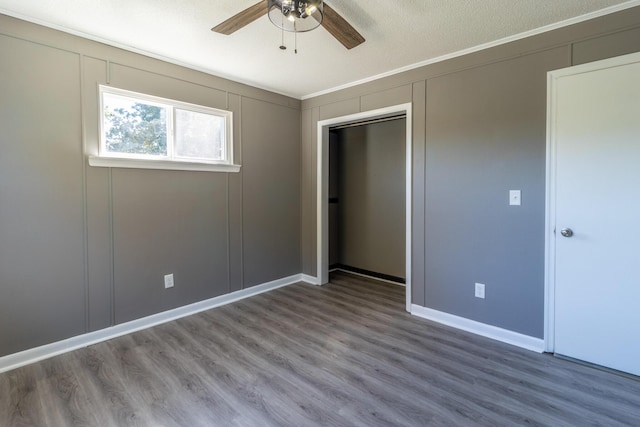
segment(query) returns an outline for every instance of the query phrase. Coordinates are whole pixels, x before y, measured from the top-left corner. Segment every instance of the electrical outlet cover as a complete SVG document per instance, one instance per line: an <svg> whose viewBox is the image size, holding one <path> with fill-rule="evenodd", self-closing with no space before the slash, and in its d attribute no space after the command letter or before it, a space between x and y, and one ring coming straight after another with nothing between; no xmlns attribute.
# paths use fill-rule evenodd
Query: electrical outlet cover
<svg viewBox="0 0 640 427"><path fill-rule="evenodd" d="M509 193L509 204L512 206L520 206L521 204L521 190L510 190Z"/></svg>

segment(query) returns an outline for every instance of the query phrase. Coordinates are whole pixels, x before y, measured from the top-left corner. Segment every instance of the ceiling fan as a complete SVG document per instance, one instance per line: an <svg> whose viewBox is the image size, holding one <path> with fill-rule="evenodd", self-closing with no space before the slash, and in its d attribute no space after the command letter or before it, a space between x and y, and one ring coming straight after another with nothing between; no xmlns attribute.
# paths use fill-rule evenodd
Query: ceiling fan
<svg viewBox="0 0 640 427"><path fill-rule="evenodd" d="M211 29L215 32L229 35L249 24L264 15L268 14L271 21L277 26L285 31L300 32L308 31L321 25L349 50L363 43L365 40L347 21L325 2L321 0L262 0L254 5L242 11Z"/></svg>

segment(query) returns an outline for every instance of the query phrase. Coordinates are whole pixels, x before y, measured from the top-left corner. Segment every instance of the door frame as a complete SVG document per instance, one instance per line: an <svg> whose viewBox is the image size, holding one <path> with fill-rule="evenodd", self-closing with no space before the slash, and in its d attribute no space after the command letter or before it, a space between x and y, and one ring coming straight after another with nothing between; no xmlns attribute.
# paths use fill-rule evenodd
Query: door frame
<svg viewBox="0 0 640 427"><path fill-rule="evenodd" d="M406 311L411 312L411 231L412 157L412 103L406 103L318 121L317 126L317 158L316 173L317 195L316 238L317 276L318 284L322 285L328 282L329 239L328 224L328 205L329 169L328 165L329 149L329 129L333 126L348 124L398 114L406 114L406 137L405 170L406 179L405 202L405 275Z"/></svg>
<svg viewBox="0 0 640 427"><path fill-rule="evenodd" d="M551 71L547 73L547 127L546 156L546 195L545 224L545 281L544 292L545 296L544 333L545 351L553 353L555 349L555 295L556 285L555 281L556 267L556 241L555 237L556 197L557 162L556 153L557 146L556 131L556 123L557 81L564 77L640 62L640 52Z"/></svg>

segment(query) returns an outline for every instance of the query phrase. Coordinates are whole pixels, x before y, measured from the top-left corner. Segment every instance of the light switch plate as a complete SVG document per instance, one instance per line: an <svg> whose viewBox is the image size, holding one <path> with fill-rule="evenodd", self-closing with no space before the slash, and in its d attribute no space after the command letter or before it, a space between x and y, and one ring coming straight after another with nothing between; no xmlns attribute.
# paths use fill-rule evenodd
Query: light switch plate
<svg viewBox="0 0 640 427"><path fill-rule="evenodd" d="M521 190L510 190L509 193L509 204L513 206L520 206L521 204Z"/></svg>
<svg viewBox="0 0 640 427"><path fill-rule="evenodd" d="M485 298L485 284L479 283L475 283L475 297L483 299Z"/></svg>
<svg viewBox="0 0 640 427"><path fill-rule="evenodd" d="M174 287L174 278L173 274L169 274L164 276L164 284L165 288L170 288Z"/></svg>

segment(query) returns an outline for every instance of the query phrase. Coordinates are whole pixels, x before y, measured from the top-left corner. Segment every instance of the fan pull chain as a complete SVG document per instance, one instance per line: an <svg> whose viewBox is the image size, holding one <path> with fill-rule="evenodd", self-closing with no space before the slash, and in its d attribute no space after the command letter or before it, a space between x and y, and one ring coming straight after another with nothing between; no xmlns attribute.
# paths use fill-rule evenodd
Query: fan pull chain
<svg viewBox="0 0 640 427"><path fill-rule="evenodd" d="M286 50L287 48L284 41L284 15L282 15L281 20L282 18L281 33L281 44L279 48L282 50Z"/></svg>
<svg viewBox="0 0 640 427"><path fill-rule="evenodd" d="M282 34L282 37L281 44L279 48L282 50L286 50L287 49L284 41L284 29L281 30Z"/></svg>

